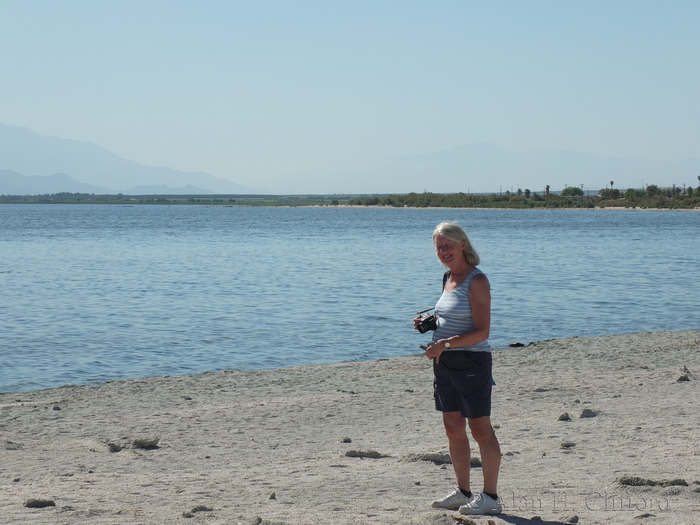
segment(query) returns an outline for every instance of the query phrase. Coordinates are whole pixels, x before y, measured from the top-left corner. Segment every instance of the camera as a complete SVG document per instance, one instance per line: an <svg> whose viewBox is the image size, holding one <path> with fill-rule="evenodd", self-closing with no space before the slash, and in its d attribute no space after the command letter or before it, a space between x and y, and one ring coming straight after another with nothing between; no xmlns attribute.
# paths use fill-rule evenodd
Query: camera
<svg viewBox="0 0 700 525"><path fill-rule="evenodd" d="M432 331L436 330L437 326L437 317L434 315L428 315L419 321L417 327L420 333L424 333L428 331Z"/></svg>
<svg viewBox="0 0 700 525"><path fill-rule="evenodd" d="M428 331L433 331L437 329L437 316L433 314L429 314L422 317L417 324L418 331L422 334ZM421 315L428 311L433 310L431 309L420 312L418 312L418 315Z"/></svg>

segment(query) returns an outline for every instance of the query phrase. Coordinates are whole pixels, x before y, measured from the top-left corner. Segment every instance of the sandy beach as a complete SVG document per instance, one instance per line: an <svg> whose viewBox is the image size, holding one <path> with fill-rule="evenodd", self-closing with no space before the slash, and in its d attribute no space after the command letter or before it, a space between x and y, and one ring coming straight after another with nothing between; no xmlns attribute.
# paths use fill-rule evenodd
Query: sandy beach
<svg viewBox="0 0 700 525"><path fill-rule="evenodd" d="M505 506L503 515L460 519L459 514L430 508L430 502L449 491L454 481L439 413L433 409L431 362L421 357L250 372L236 372L118 381L97 385L64 387L33 392L0 394L0 522L6 524L148 524L190 523L259 525L366 524L450 525L455 523L500 524L700 524L700 330L549 340L494 353L495 390L492 419L501 443L503 456L499 491ZM472 489L480 491L481 471L474 460Z"/></svg>

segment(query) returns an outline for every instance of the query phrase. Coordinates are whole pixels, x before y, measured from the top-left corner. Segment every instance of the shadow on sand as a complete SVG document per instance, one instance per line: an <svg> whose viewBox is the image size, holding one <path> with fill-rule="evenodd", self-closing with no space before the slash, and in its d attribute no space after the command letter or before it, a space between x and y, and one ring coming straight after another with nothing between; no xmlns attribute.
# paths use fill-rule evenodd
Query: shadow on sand
<svg viewBox="0 0 700 525"><path fill-rule="evenodd" d="M536 517L530 518L526 518L518 516L503 513L496 516L494 516L501 520L514 525L571 525L572 521L549 521Z"/></svg>

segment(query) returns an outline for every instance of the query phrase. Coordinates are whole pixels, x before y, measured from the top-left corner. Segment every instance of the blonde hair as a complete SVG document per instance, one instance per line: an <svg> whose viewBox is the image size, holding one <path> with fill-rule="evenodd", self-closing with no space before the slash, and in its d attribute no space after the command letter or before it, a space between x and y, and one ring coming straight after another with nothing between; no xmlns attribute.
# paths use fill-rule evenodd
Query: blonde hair
<svg viewBox="0 0 700 525"><path fill-rule="evenodd" d="M441 222L435 229L433 233L433 242L438 234L456 242L466 241L464 253L467 263L477 266L480 262L480 257L472 245L464 229L457 222Z"/></svg>

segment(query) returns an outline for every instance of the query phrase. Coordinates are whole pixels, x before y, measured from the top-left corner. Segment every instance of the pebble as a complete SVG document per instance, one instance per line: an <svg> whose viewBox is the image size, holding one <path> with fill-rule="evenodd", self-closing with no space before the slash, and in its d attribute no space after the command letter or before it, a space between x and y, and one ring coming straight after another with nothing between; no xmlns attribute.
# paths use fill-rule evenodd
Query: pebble
<svg viewBox="0 0 700 525"><path fill-rule="evenodd" d="M110 452L118 452L122 450L123 449L122 445L119 444L114 442L107 442L107 446L108 446Z"/></svg>
<svg viewBox="0 0 700 525"><path fill-rule="evenodd" d="M193 518L197 512L208 512L213 511L213 508L207 507L203 505L199 505L188 511L183 512L182 515L185 518Z"/></svg>
<svg viewBox="0 0 700 525"><path fill-rule="evenodd" d="M134 448L149 450L160 448L158 447L159 437L153 438L137 438L132 441L132 444Z"/></svg>
<svg viewBox="0 0 700 525"><path fill-rule="evenodd" d="M679 374L676 380L678 382L684 382L689 381L693 378L693 374L689 371L687 367L685 365L680 368L680 369L678 373Z"/></svg>
<svg viewBox="0 0 700 525"><path fill-rule="evenodd" d="M51 506L57 506L53 500L37 499L30 499L24 502L24 506L30 508L43 508Z"/></svg>
<svg viewBox="0 0 700 525"><path fill-rule="evenodd" d="M430 461L437 465L452 464L451 456L447 453L423 453L421 454L410 454L404 457L402 461Z"/></svg>
<svg viewBox="0 0 700 525"><path fill-rule="evenodd" d="M383 458L388 456L382 454L377 451L373 450L362 451L354 450L350 450L345 453L345 456L350 457L368 458L375 459Z"/></svg>
<svg viewBox="0 0 700 525"><path fill-rule="evenodd" d="M624 486L660 486L664 487L679 486L689 486L686 480L679 478L668 480L653 480L636 476L623 476L614 480Z"/></svg>
<svg viewBox="0 0 700 525"><path fill-rule="evenodd" d="M580 418L592 418L598 416L597 412L591 409L587 408L585 408L581 413Z"/></svg>

